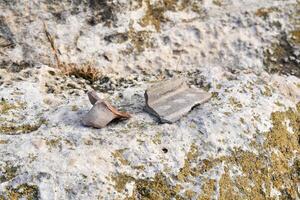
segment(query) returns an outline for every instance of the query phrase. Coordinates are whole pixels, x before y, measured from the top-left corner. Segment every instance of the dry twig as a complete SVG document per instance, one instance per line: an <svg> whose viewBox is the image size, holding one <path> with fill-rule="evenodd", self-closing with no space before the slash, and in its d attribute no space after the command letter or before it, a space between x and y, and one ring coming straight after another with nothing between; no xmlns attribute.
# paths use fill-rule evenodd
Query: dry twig
<svg viewBox="0 0 300 200"><path fill-rule="evenodd" d="M53 50L55 58L57 63L57 67L59 68L61 64L58 54L60 54L59 50L55 47L55 43L53 38L49 32L47 26L45 22L43 22L44 28L45 33L48 40L51 45L52 50Z"/></svg>

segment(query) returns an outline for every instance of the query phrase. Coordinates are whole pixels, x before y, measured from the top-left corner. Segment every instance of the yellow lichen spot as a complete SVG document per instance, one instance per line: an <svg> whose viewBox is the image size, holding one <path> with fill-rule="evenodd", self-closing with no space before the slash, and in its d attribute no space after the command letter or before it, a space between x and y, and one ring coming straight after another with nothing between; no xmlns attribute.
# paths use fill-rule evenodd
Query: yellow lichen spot
<svg viewBox="0 0 300 200"><path fill-rule="evenodd" d="M276 101L275 104L276 105L280 107L285 107L284 104L283 104L278 101Z"/></svg>
<svg viewBox="0 0 300 200"><path fill-rule="evenodd" d="M290 109L285 112L277 112L273 113L271 118L273 123L273 126L270 132L266 133L266 139L264 144L257 144L252 147L257 148L259 153L257 155L251 152L236 150L232 156L222 158L223 161L228 164L224 174L223 174L219 184L220 190L220 199L227 199L231 196L235 196L237 191L239 191L239 195L243 195L237 199L256 199L270 198L271 192L271 187L281 192L281 198L286 198L297 199L297 186L299 174L299 168L297 164L298 160L294 161L294 165L290 166L292 160L299 155L300 149L299 145L300 131L300 102L297 105L297 110ZM244 175L233 178L229 177L228 168L229 170L231 165L238 165ZM289 134L285 125L285 120L289 120L290 124L293 128L295 134Z"/></svg>
<svg viewBox="0 0 300 200"><path fill-rule="evenodd" d="M221 84L217 84L216 86L216 90L217 88L218 90L222 88L222 85Z"/></svg>
<svg viewBox="0 0 300 200"><path fill-rule="evenodd" d="M222 0L213 0L213 4L214 4L221 7L223 4Z"/></svg>
<svg viewBox="0 0 300 200"><path fill-rule="evenodd" d="M21 102L17 102L13 104L11 103L6 102L8 101L2 100L0 102L0 114L7 114L10 110L19 109L23 108L25 105L25 103Z"/></svg>
<svg viewBox="0 0 300 200"><path fill-rule="evenodd" d="M38 186L34 185L30 185L26 183L21 185L20 185L15 188L8 188L8 195L7 195L10 200L17 200L21 199L34 200L39 199L39 191Z"/></svg>
<svg viewBox="0 0 300 200"><path fill-rule="evenodd" d="M212 98L217 99L219 94L218 92L213 92L211 93L212 97Z"/></svg>
<svg viewBox="0 0 300 200"><path fill-rule="evenodd" d="M256 16L265 18L269 16L270 13L277 11L279 11L279 9L275 7L272 7L268 8L262 8L258 9L255 13Z"/></svg>
<svg viewBox="0 0 300 200"><path fill-rule="evenodd" d="M141 179L135 180L135 184L136 186L134 190L133 194L131 198L133 199L154 200L177 199L180 200L180 199L184 199L179 195L180 187L178 186L174 186L170 184L168 179L162 174L158 174L152 179Z"/></svg>
<svg viewBox="0 0 300 200"><path fill-rule="evenodd" d="M197 124L195 122L191 122L189 125L190 128L192 129L196 129L197 128Z"/></svg>
<svg viewBox="0 0 300 200"><path fill-rule="evenodd" d="M194 190L187 190L184 192L184 197L185 195L186 199L194 199L192 198L196 196L196 192L192 191Z"/></svg>
<svg viewBox="0 0 300 200"><path fill-rule="evenodd" d="M127 183L132 182L134 182L135 188L134 188L132 196L125 199L130 200L140 199L147 200L157 200L174 199L179 200L184 199L179 194L181 189L182 189L180 185L174 185L176 186L171 185L167 177L160 173L158 173L152 178L140 179L136 179L126 174L120 174L116 176L112 177L112 178L115 183L115 189L119 192L123 192L125 188Z"/></svg>
<svg viewBox="0 0 300 200"><path fill-rule="evenodd" d="M0 144L7 144L8 142L8 140L0 140Z"/></svg>
<svg viewBox="0 0 300 200"><path fill-rule="evenodd" d="M137 165L139 166L132 166L133 169L137 170L141 170L141 171L145 170L145 166L141 165Z"/></svg>
<svg viewBox="0 0 300 200"><path fill-rule="evenodd" d="M77 110L79 109L77 105L73 105L71 109L71 110L75 112L75 111L79 111Z"/></svg>
<svg viewBox="0 0 300 200"><path fill-rule="evenodd" d="M160 132L156 134L152 140L154 144L159 144L157 145L161 144L161 138L162 132L161 134Z"/></svg>
<svg viewBox="0 0 300 200"><path fill-rule="evenodd" d="M210 179L206 181L205 182L202 187L202 191L199 197L198 196L198 200L208 200L212 199L212 196L214 192L216 184L216 181L211 179Z"/></svg>
<svg viewBox="0 0 300 200"><path fill-rule="evenodd" d="M128 32L128 37L131 43L137 51L139 53L144 51L146 47L147 48L148 48L152 46L152 42L150 40L150 33L152 32L146 31L136 31L131 25Z"/></svg>
<svg viewBox="0 0 300 200"><path fill-rule="evenodd" d="M121 164L125 165L129 165L129 161L125 159L123 155L124 151L128 150L125 148L126 149L121 149L117 150L111 154L114 156L112 157L116 158L120 163L121 161Z"/></svg>
<svg viewBox="0 0 300 200"><path fill-rule="evenodd" d="M151 0L145 0L146 6L146 13L144 17L142 19L140 23L143 26L153 25L158 33L160 30L161 22L165 22L166 20L166 18L164 16L164 12L169 9L173 7L176 2L177 1L171 0L164 1L164 5L152 5L150 1Z"/></svg>
<svg viewBox="0 0 300 200"><path fill-rule="evenodd" d="M192 160L196 158L198 153L197 148L195 144L192 144L190 148L190 150L187 154L185 161L184 160L184 165L180 170L177 176L178 180L184 182L182 181L187 181L189 176L193 174L193 170L190 164Z"/></svg>
<svg viewBox="0 0 300 200"><path fill-rule="evenodd" d="M272 96L272 92L270 88L267 86L265 86L264 89L265 90L261 93L265 96L270 96L268 97Z"/></svg>
<svg viewBox="0 0 300 200"><path fill-rule="evenodd" d="M271 120L272 118L273 123L273 127L270 132L267 136L267 142L265 143L265 147L274 147L278 148L281 152L284 152L285 156L289 157L293 155L293 150L298 150L299 152L299 145L298 141L300 137L300 118L299 109L300 103L298 103L297 106L298 111L294 111L291 109L285 112L278 112L272 113ZM289 120L290 124L291 128L292 127L295 134L289 134L289 132L284 122L285 120Z"/></svg>
<svg viewBox="0 0 300 200"><path fill-rule="evenodd" d="M58 147L60 143L60 139L51 139L46 141L47 147L48 145L50 149L55 148L57 148Z"/></svg>
<svg viewBox="0 0 300 200"><path fill-rule="evenodd" d="M227 116L229 116L233 113L229 112L224 112L223 114Z"/></svg>
<svg viewBox="0 0 300 200"><path fill-rule="evenodd" d="M291 31L290 33L292 37L292 39L296 44L300 44L300 30L293 30L295 31Z"/></svg>
<svg viewBox="0 0 300 200"><path fill-rule="evenodd" d="M240 104L240 100L239 102L235 97L230 97L229 100L230 104L236 109L241 109L243 107L241 103Z"/></svg>
<svg viewBox="0 0 300 200"><path fill-rule="evenodd" d="M241 117L240 120L241 123L244 124L245 124L245 119Z"/></svg>
<svg viewBox="0 0 300 200"><path fill-rule="evenodd" d="M225 168L225 172L222 176L219 182L219 184L223 187L220 187L220 200L235 199L241 199L237 193L235 191L234 184L229 175L228 170L229 169Z"/></svg>
<svg viewBox="0 0 300 200"><path fill-rule="evenodd" d="M153 25L158 33L161 29L161 23L167 22L168 20L165 16L165 12L170 11L174 11L178 10L181 11L189 7L190 7L192 11L200 14L201 13L201 9L200 9L198 4L190 0L184 0L180 1L176 0L163 0L154 4L152 4L150 0L144 0L143 2L145 3L146 7L146 12L144 16L141 20L140 22L141 26L145 27L146 26Z"/></svg>
<svg viewBox="0 0 300 200"><path fill-rule="evenodd" d="M135 180L134 178L126 174L120 174L116 176L113 176L112 178L115 183L115 187L116 191L120 192L124 191L125 187L127 183Z"/></svg>
<svg viewBox="0 0 300 200"><path fill-rule="evenodd" d="M0 126L0 134L15 135L24 134L32 132L38 130L42 124L46 124L46 121L42 119L37 122L33 124L27 124L17 125L13 123L14 124L4 124Z"/></svg>
<svg viewBox="0 0 300 200"><path fill-rule="evenodd" d="M185 199L194 198L198 195L198 200L210 199L214 197L218 190L218 199L272 199L272 189L278 190L281 194L280 199L299 199L299 194L297 190L300 174L300 158L299 160L300 150L299 142L300 134L300 103L298 103L295 109L290 109L284 112L274 112L271 117L273 126L270 131L264 134L265 138L264 143L253 141L250 146L256 150L255 153L238 149L234 149L230 155L221 157L214 159L200 160L196 145L193 144L186 156L183 167L179 171L177 175L177 182L175 186L171 184L168 177L160 173L156 174L154 178L136 179L128 175L120 175L115 179L117 191L123 191L127 183L133 181L135 186L132 197L127 200L140 199ZM216 166L223 166L224 171L219 180L204 180L203 182L201 193L194 195L193 191L187 190L183 192L185 183L193 184L197 179ZM290 125L293 129L293 134L288 133L285 121L288 120ZM240 173L235 174L234 169L240 169Z"/></svg>
<svg viewBox="0 0 300 200"><path fill-rule="evenodd" d="M85 139L84 142L85 145L93 145L93 141L89 139ZM73 144L71 142L67 142L71 145Z"/></svg>

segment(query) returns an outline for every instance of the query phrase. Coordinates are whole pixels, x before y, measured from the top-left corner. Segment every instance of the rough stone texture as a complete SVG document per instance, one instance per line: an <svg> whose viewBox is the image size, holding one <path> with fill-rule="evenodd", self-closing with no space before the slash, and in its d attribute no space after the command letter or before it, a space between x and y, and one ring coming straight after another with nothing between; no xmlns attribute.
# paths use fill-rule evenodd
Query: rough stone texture
<svg viewBox="0 0 300 200"><path fill-rule="evenodd" d="M61 0L1 0L0 8L0 199L171 199L299 199L299 98L300 94L299 63L299 3L295 0L148 0ZM212 99L203 106L198 106L174 124L159 124L143 111L145 90L151 83L161 81L176 76L185 77L189 84L205 89L212 94ZM85 93L93 89L101 93L101 97L133 114L131 119L116 123L99 130L82 126L81 119L91 107ZM49 33L54 40L56 55L45 33L43 22L47 25ZM57 65L56 56L61 62Z"/></svg>
<svg viewBox="0 0 300 200"><path fill-rule="evenodd" d="M181 78L169 79L171 80L162 81L152 85L147 89L145 93L146 105L146 111L158 118L160 122L165 123L170 123L175 122L185 115L195 106L202 103L206 102L212 96L207 92L197 88L190 88Z"/></svg>

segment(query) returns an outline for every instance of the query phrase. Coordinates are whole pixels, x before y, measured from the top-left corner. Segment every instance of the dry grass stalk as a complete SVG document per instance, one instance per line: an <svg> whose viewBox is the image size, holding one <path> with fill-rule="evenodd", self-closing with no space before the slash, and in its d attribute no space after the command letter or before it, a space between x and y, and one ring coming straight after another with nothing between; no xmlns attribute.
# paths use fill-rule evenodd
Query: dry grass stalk
<svg viewBox="0 0 300 200"><path fill-rule="evenodd" d="M44 28L45 33L48 40L54 53L55 58L57 63L57 67L59 67L61 63L59 58L58 54L60 54L59 50L55 47L55 43L53 38L49 32L47 26L45 22L43 22Z"/></svg>
<svg viewBox="0 0 300 200"><path fill-rule="evenodd" d="M94 67L89 63L82 65L79 66L73 63L69 64L61 64L60 67L61 71L66 75L71 76L73 75L78 78L83 78L92 81L94 81L100 78L102 74L101 71Z"/></svg>

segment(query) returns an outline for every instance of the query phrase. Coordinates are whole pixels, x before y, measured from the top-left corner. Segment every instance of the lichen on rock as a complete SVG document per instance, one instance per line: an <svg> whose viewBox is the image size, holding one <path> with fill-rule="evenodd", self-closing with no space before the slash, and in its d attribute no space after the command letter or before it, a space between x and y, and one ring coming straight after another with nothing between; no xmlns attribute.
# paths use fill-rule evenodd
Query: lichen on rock
<svg viewBox="0 0 300 200"><path fill-rule="evenodd" d="M37 200L40 198L39 195L39 190L37 186L35 185L31 185L26 183L24 184L19 185L15 188L10 188L12 187L7 188L7 195L8 199L20 199L24 198L30 200Z"/></svg>
<svg viewBox="0 0 300 200"><path fill-rule="evenodd" d="M137 179L125 174L121 174L114 177L116 190L120 192L124 190L127 183L132 181L134 184L133 196L129 199L143 198L141 199L163 199L167 198L184 199L182 191L182 185L186 182L193 183L194 178L200 178L215 167L222 163L224 170L219 179L206 179L202 184L202 192L194 194L191 190L183 194L191 194L199 199L209 199L216 195L221 199L233 198L238 199L244 198L248 199L259 198L272 198L273 192L276 191L284 198L298 199L299 195L298 191L296 190L299 179L299 161L300 113L300 103L298 103L296 109L290 109L284 112L274 112L272 115L273 126L269 132L265 133L266 138L263 144L258 144L254 145L258 154L252 152L239 149L234 150L230 156L226 156L204 160L199 160L199 153L197 150L197 146L193 145L187 155L183 166L176 176L178 181L177 184L170 184L165 175L156 173L155 177L146 179ZM290 120L290 124L294 132L290 134L285 124L285 120ZM241 175L233 175L233 165L241 170ZM215 189L218 188L218 193Z"/></svg>

